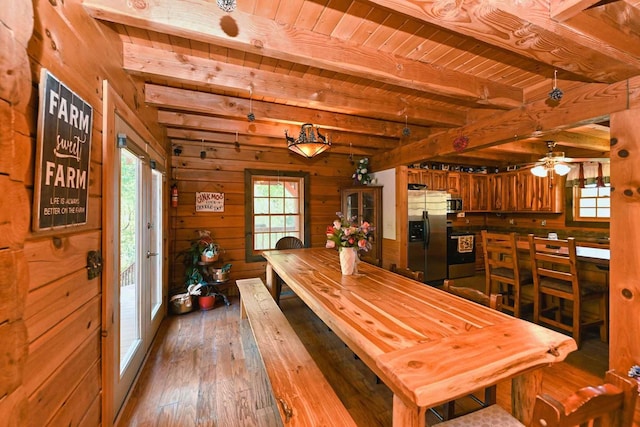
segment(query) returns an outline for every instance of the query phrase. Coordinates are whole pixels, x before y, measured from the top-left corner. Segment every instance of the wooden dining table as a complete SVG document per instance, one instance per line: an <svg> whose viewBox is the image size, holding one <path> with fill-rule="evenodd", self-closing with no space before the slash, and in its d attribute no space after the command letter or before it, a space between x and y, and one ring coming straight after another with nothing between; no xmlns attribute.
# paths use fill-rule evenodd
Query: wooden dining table
<svg viewBox="0 0 640 427"><path fill-rule="evenodd" d="M341 275L338 252L324 247L281 251L267 251L262 254L267 261L266 274L267 286L273 293L276 275L280 276L293 291L393 392L393 427L425 427L427 409L505 380L512 379L512 413L526 425L531 418L536 395L541 391L542 374L540 368L562 360L578 347L571 337L491 309L447 293L437 288L412 280L370 264L359 263L357 275Z"/></svg>

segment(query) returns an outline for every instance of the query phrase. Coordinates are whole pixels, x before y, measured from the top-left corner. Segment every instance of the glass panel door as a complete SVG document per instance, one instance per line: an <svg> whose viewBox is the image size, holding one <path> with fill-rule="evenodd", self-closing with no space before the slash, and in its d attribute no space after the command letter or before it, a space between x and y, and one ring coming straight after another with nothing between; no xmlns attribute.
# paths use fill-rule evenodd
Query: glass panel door
<svg viewBox="0 0 640 427"><path fill-rule="evenodd" d="M141 338L140 321L140 311L141 303L140 286L142 275L141 267L143 263L138 249L141 243L140 228L142 208L141 203L141 160L127 149L122 149L120 159L120 280L119 288L120 316L120 339L119 370L121 374L133 357L140 343Z"/></svg>
<svg viewBox="0 0 640 427"><path fill-rule="evenodd" d="M150 319L152 323L158 315L162 305L162 255L163 251L162 224L162 201L164 177L160 172L154 169L151 174L151 205L149 227L149 250L147 254L149 261L150 307Z"/></svg>
<svg viewBox="0 0 640 427"><path fill-rule="evenodd" d="M113 209L115 256L118 266L114 266L118 279L109 293L113 301L114 344L112 351L114 365L110 374L113 387L113 420L119 411L141 366L147 351L164 315L163 296L163 211L164 175L155 169L156 163L144 149L147 145L123 120L116 120L116 133L127 142L115 150L115 199Z"/></svg>

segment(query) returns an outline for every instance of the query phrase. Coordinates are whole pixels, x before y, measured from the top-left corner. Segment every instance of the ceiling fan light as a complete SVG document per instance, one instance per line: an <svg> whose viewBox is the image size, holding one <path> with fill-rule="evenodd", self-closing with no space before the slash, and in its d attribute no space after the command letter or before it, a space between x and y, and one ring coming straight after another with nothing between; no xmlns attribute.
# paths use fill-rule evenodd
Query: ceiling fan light
<svg viewBox="0 0 640 427"><path fill-rule="evenodd" d="M532 168L531 171L532 174L538 177L546 177L547 175L547 169L546 167L542 165L539 165Z"/></svg>
<svg viewBox="0 0 640 427"><path fill-rule="evenodd" d="M556 163L554 166L554 170L557 175L562 176L566 175L570 172L571 168L567 165L563 163Z"/></svg>

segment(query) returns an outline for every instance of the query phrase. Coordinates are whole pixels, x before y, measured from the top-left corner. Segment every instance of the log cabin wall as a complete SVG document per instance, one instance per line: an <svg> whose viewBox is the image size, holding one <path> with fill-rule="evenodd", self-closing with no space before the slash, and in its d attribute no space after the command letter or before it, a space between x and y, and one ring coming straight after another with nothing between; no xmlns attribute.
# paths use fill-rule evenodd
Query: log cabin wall
<svg viewBox="0 0 640 427"><path fill-rule="evenodd" d="M2 191L0 229L0 346L0 424L12 426L75 425L92 425L109 424L102 420L101 335L102 282L100 277L89 280L86 269L88 252L101 249L102 217L102 84L107 79L130 107L147 123L154 123L155 109L142 106L137 100L142 99L141 83L136 83L121 70L121 45L117 36L88 18L79 1L72 0L63 2L10 0L0 11L1 68L0 91L1 138L0 185ZM46 68L93 107L94 111L90 159L89 192L87 224L53 231L32 232L30 225L32 216L40 70ZM161 140L160 128L155 124L149 129Z"/></svg>
<svg viewBox="0 0 640 427"><path fill-rule="evenodd" d="M311 211L311 224L304 225L311 228L311 246L324 246L326 241L326 227L332 223L341 208L340 188L350 184L355 165L347 155L329 153L313 159L307 159L288 151L284 135L280 146L268 148L244 145L241 137L237 149L220 144L182 144L182 154L172 157L171 183L177 183L179 198L178 208L171 208L171 232L175 237L171 247L172 270L171 277L171 289L179 289L184 286L184 267L176 254L189 247L189 242L197 236L197 229L207 229L223 250L221 261L232 264L231 275L233 280L252 277L265 277L265 262L245 262L245 209L251 207L245 205L244 169L255 169L288 172L296 171L309 172L310 179L309 207ZM224 193L224 212L195 212L195 193L200 191ZM205 159L199 158L202 150L207 153Z"/></svg>
<svg viewBox="0 0 640 427"><path fill-rule="evenodd" d="M90 425L109 424L100 413L102 382L100 374L101 354L100 348L102 283L100 278L88 280L85 269L87 251L100 249L102 238L102 81L107 79L125 101L149 126L149 130L162 140L154 109L143 105L142 83L134 81L122 71L121 40L107 28L90 19L80 5L80 0L26 2L19 0L10 0L0 10L0 41L4 48L0 54L0 190L0 347L4 350L0 358L0 424L13 426L38 425ZM175 247L183 246L196 228L210 228L228 253L235 277L262 272L263 264L243 265L244 253L242 242L244 206L240 171L247 167L311 171L312 246L324 244L324 230L339 207L338 186L350 183L337 177L348 177L352 167L345 156L329 154L324 165L291 157L285 149L246 150L241 146L240 150L220 154L221 160L208 159L201 165L182 166L182 160L174 158L173 162L181 193L181 206L172 212L171 223L176 232ZM89 218L86 225L53 232L31 233L39 74L42 67L47 68L93 106L94 114L91 158ZM613 185L618 189L613 196L611 283L611 366L624 373L631 364L640 364L640 341L636 339L638 326L638 252L628 248L638 248L637 211L637 185L638 111L637 89L624 91L627 111L611 115L612 135L622 142L612 152ZM194 214L187 204L197 188L228 193L228 211L223 214ZM421 145L399 160L399 164L414 163L417 155L438 150L423 150ZM624 82L625 87L637 88L636 78ZM199 147L192 147L195 154L187 156L198 162ZM598 100L607 111L619 111ZM486 138L499 139L499 134L487 133ZM450 135L458 135L462 132L455 128Z"/></svg>

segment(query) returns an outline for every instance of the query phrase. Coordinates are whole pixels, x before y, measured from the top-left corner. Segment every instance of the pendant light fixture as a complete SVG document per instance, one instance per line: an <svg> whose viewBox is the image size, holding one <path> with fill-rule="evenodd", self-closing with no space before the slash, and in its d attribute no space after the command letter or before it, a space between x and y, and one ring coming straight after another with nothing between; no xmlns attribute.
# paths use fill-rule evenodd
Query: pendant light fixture
<svg viewBox="0 0 640 427"><path fill-rule="evenodd" d="M306 123L301 126L299 137L296 139L288 135L288 130L285 130L285 137L288 145L288 149L304 157L311 158L325 151L330 148L331 144L330 138L321 134L319 129L317 126L314 132L314 126L310 123Z"/></svg>

